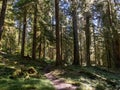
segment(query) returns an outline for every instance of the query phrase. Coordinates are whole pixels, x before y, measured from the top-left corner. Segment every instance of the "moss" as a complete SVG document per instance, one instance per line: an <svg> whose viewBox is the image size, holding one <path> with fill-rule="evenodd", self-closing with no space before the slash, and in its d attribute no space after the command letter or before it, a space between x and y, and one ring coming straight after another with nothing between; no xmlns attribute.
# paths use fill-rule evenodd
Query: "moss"
<svg viewBox="0 0 120 90"><path fill-rule="evenodd" d="M103 85L99 84L96 85L96 90L105 90L105 87Z"/></svg>
<svg viewBox="0 0 120 90"><path fill-rule="evenodd" d="M36 69L33 67L29 67L27 70L28 74L37 74L38 73Z"/></svg>

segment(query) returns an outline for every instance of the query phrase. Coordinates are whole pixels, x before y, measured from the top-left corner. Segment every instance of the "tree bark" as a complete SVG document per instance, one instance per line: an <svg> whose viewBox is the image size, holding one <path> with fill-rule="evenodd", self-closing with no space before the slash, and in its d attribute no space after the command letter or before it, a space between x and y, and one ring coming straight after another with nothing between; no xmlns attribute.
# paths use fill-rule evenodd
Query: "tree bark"
<svg viewBox="0 0 120 90"><path fill-rule="evenodd" d="M43 58L46 58L46 37L44 35L43 42Z"/></svg>
<svg viewBox="0 0 120 90"><path fill-rule="evenodd" d="M89 13L86 13L86 27L85 31L86 41L86 58L87 66L91 66L90 61L90 24L89 19L90 21L90 17Z"/></svg>
<svg viewBox="0 0 120 90"><path fill-rule="evenodd" d="M32 52L32 59L35 60L36 58L36 37L37 25L37 4L35 4L35 5L34 9L35 7L34 12L34 20L33 33L33 39Z"/></svg>
<svg viewBox="0 0 120 90"><path fill-rule="evenodd" d="M60 48L60 38L59 25L59 0L55 0L55 11L56 25L56 66L59 65L61 65L61 61Z"/></svg>
<svg viewBox="0 0 120 90"><path fill-rule="evenodd" d="M18 47L20 45L21 37L21 22L20 20L19 26L18 37Z"/></svg>
<svg viewBox="0 0 120 90"><path fill-rule="evenodd" d="M80 65L79 56L79 50L78 37L77 24L77 19L76 12L76 8L74 8L73 12L72 10L72 15L73 21L72 19L73 23L73 30L74 44L74 59L72 64L75 65Z"/></svg>
<svg viewBox="0 0 120 90"><path fill-rule="evenodd" d="M95 31L95 27L93 27L93 33L94 45L94 55L95 63L97 66L97 62L96 51L96 42Z"/></svg>
<svg viewBox="0 0 120 90"><path fill-rule="evenodd" d="M23 26L22 37L22 41L21 52L21 56L24 57L25 47L25 42L26 32L26 28L27 20L26 22L27 17L27 13L25 8L24 12L23 21Z"/></svg>
<svg viewBox="0 0 120 90"><path fill-rule="evenodd" d="M40 39L39 50L39 60L41 58L42 46L41 37Z"/></svg>
<svg viewBox="0 0 120 90"><path fill-rule="evenodd" d="M113 35L113 37L112 37L113 46L112 47L114 47L112 48L112 52L111 52L113 56L113 58L112 59L114 60L115 66L116 68L120 68L120 42L119 42L120 41L119 34L118 34L118 31L116 30L115 25L116 25L116 23L115 24L113 20L114 18L113 18L113 12L111 11L113 8L111 8L111 4L112 2L108 1L108 19L109 19L109 24L110 26L109 27ZM113 23L114 23L114 24Z"/></svg>

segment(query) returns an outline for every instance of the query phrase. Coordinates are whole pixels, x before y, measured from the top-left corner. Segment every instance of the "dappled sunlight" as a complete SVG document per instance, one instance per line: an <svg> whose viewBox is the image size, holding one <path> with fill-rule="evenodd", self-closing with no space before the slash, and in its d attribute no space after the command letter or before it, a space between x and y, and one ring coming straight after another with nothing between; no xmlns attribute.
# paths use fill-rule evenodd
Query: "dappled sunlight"
<svg viewBox="0 0 120 90"><path fill-rule="evenodd" d="M39 61L34 62L32 61L24 60L15 56L9 57L11 56L6 56L2 58L4 59L8 59L4 61L6 61L6 64L3 64L3 62L0 62L0 79L1 77L0 84L0 88L1 86L3 90L8 90L8 88L16 89L19 90L34 89L38 89L38 90L42 88L44 90L55 90L53 89L55 88L59 90L59 89L70 90L74 90L78 89L83 90L104 90L104 88L108 88L109 90L115 87L113 86L118 84L118 88L119 87L120 81L118 78L120 75L118 74L117 76L117 74L106 71L97 67L87 67L71 66L67 66L55 69L55 68L51 70L48 74L47 72L44 76L44 73L40 70L44 70L44 68L39 66L40 65ZM10 84L6 87L3 87L7 84ZM45 80L47 79L44 77L46 77L50 80ZM34 73L35 71L35 75ZM54 86L54 88L52 87ZM51 67L52 69L52 66Z"/></svg>
<svg viewBox="0 0 120 90"><path fill-rule="evenodd" d="M82 90L94 90L96 89L91 86L92 85L82 83L80 87Z"/></svg>
<svg viewBox="0 0 120 90"><path fill-rule="evenodd" d="M64 70L56 69L55 70L50 73L52 73L57 76L64 73L66 72Z"/></svg>
<svg viewBox="0 0 120 90"><path fill-rule="evenodd" d="M53 71L52 71L47 75L51 78L54 78L49 80L54 80L51 82L55 83L59 83L60 82L59 79L61 79L68 84L70 84L74 86L78 86L76 87L81 89L79 90L102 90L106 89L111 90L114 88L115 88L116 85L119 85L119 75L116 75L105 71L95 67L91 67L89 68L85 67L79 68L81 67L68 66L70 67L66 67L62 69L57 69ZM117 80L114 79L116 78ZM106 75L108 76L105 76Z"/></svg>
<svg viewBox="0 0 120 90"><path fill-rule="evenodd" d="M33 90L31 89L40 90L54 90L54 88L49 80L48 80L43 76L42 71L38 71L40 70L40 66L39 68L36 67L40 64L39 63L35 63L26 61L29 65L21 64L21 63L25 61L23 60L20 58L16 56L12 56L12 57L8 55L8 56L6 55L1 58L3 59L0 59L0 90ZM2 60L4 59L5 63L4 65L2 61Z"/></svg>
<svg viewBox="0 0 120 90"><path fill-rule="evenodd" d="M116 90L120 89L120 0L0 0L0 90Z"/></svg>

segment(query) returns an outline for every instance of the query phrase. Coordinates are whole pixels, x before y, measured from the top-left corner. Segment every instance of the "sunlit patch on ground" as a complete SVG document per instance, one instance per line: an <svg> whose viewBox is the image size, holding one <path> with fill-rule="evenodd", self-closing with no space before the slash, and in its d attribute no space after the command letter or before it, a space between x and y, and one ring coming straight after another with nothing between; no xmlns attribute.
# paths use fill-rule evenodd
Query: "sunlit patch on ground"
<svg viewBox="0 0 120 90"><path fill-rule="evenodd" d="M92 67L94 68L90 67L92 68L83 67L83 68L71 66L69 67L65 67L62 69L57 69L51 72L53 74L52 77L53 79L54 77L54 76L58 78L58 79L61 78L68 84L70 84L74 86L77 86L78 87L77 90L79 89L80 90L114 90L118 88L117 84L118 85L120 85L120 75L118 74L113 74L108 72L95 67L96 68ZM54 80L53 82L55 82Z"/></svg>

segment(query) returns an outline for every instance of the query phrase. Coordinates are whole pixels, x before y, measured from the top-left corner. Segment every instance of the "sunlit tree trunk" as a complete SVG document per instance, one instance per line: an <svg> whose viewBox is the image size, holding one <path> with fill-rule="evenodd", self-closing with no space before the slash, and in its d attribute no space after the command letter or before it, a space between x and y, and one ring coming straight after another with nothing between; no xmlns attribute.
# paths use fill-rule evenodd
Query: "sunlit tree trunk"
<svg viewBox="0 0 120 90"><path fill-rule="evenodd" d="M93 33L94 45L94 54L95 64L97 64L97 60L96 53L96 42L95 31L95 27L93 27Z"/></svg>

